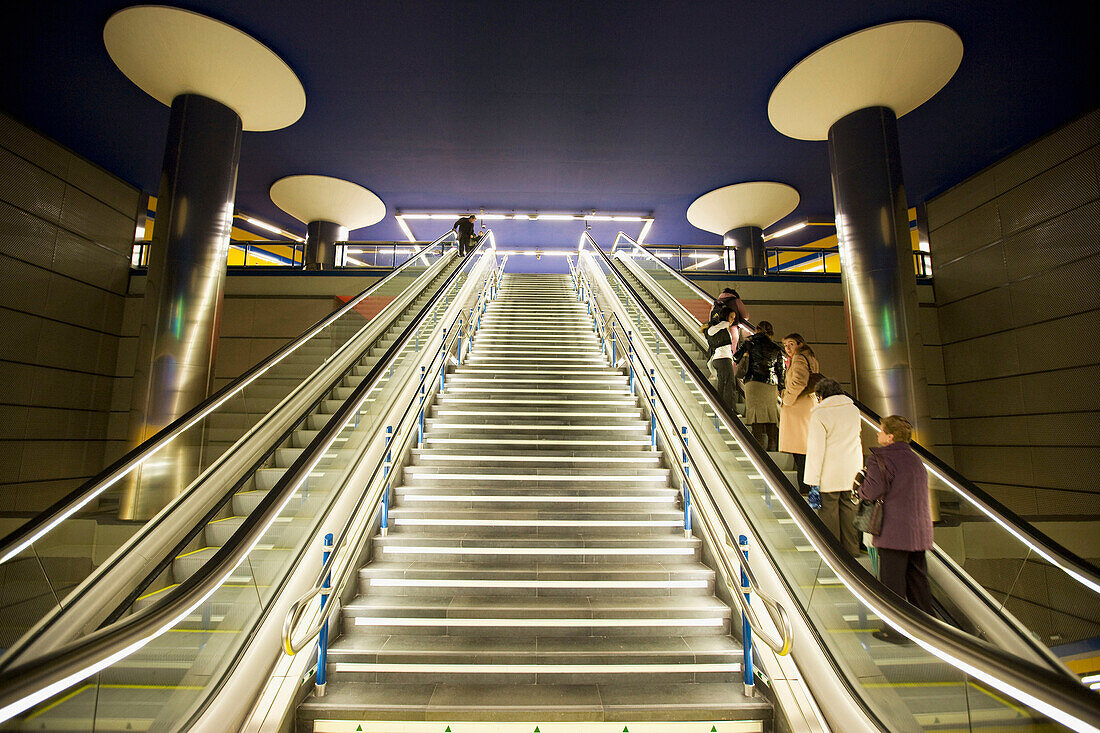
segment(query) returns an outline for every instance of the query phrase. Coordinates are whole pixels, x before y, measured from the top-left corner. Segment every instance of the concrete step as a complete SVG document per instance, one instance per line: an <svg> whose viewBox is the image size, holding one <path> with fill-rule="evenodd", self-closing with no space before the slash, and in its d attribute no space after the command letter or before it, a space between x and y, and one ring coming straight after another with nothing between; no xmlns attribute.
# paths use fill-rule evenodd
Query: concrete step
<svg viewBox="0 0 1100 733"><path fill-rule="evenodd" d="M481 679L430 684L396 684L330 681L324 698L311 697L297 709L299 730L315 730L319 733L346 728L313 728L343 721L428 719L435 720L491 721L548 720L580 723L603 720L621 721L615 730L621 730L623 722L661 720L664 733L677 733L700 730L698 721L719 721L719 730L725 730L720 721L736 721L738 733L771 730L771 705L762 697L747 698L737 683L688 683L663 686L629 682L592 684L488 684ZM372 728L366 723L362 730L376 733L389 727Z"/></svg>

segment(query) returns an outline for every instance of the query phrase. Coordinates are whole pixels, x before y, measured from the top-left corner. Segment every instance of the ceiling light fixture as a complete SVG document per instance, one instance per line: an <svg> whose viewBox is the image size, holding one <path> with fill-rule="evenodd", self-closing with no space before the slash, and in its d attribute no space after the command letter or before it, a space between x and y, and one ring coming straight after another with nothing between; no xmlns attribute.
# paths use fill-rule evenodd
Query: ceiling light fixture
<svg viewBox="0 0 1100 733"><path fill-rule="evenodd" d="M800 230L808 226L808 221L803 221L787 227L776 232L764 235L763 240L765 242L775 238L785 236Z"/></svg>
<svg viewBox="0 0 1100 733"><path fill-rule="evenodd" d="M417 241L405 220L400 214L395 217L399 226L410 242L415 242Z"/></svg>
<svg viewBox="0 0 1100 733"><path fill-rule="evenodd" d="M302 243L306 241L305 238L287 231L277 226L249 215L237 212L234 216L254 226L290 239L297 242Z"/></svg>
<svg viewBox="0 0 1100 733"><path fill-rule="evenodd" d="M535 211L530 213L502 212L482 212L475 214L481 221L498 221L507 220L557 222L629 222L642 224L642 230L638 237L639 242L643 241L654 221L654 217L634 214L596 214L595 212L574 214L554 213L546 214ZM444 220L455 221L471 212L437 212L398 212L394 216L409 241L417 241L407 223L414 220Z"/></svg>

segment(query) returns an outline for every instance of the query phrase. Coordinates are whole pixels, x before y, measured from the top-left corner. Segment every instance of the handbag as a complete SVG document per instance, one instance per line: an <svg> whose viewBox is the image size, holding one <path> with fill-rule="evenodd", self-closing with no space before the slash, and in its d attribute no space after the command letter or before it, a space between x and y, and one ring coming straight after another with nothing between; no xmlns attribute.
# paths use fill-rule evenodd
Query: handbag
<svg viewBox="0 0 1100 733"><path fill-rule="evenodd" d="M742 356L741 360L737 362L735 376L737 380L745 381L750 373L750 355L747 350L746 353Z"/></svg>
<svg viewBox="0 0 1100 733"><path fill-rule="evenodd" d="M804 355L803 357L806 362L808 371L807 383L800 394L807 395L813 395L817 387L817 386L824 377L822 373L813 371L810 367L808 359Z"/></svg>
<svg viewBox="0 0 1100 733"><path fill-rule="evenodd" d="M876 536L881 535L883 524L883 515L885 494L874 501L860 498L859 491L866 477L865 471L861 470L856 475L851 492L851 501L857 504L857 510L852 522L856 530ZM886 474L884 462L877 454L871 453L872 458L876 461L885 480Z"/></svg>

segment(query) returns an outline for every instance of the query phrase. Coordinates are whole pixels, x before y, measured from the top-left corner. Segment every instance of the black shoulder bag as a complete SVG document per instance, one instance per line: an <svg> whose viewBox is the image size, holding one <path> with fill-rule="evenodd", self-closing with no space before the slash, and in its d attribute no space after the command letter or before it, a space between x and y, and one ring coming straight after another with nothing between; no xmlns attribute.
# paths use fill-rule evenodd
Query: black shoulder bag
<svg viewBox="0 0 1100 733"><path fill-rule="evenodd" d="M859 491L866 477L866 472L861 470L856 476L851 491L851 500L853 504L857 504L857 512L853 520L853 525L857 531L865 532L877 537L881 534L883 525L883 506L886 493L881 497L875 500L862 499L859 495ZM885 484L889 485L884 461L876 453L871 453L871 457L875 460L879 467Z"/></svg>

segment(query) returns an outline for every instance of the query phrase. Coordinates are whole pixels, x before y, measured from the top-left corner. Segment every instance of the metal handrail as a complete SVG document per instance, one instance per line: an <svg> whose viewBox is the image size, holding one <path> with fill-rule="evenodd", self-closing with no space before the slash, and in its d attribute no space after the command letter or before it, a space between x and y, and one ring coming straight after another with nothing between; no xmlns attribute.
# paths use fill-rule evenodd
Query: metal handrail
<svg viewBox="0 0 1100 733"><path fill-rule="evenodd" d="M654 244L640 245L628 235L620 231L619 236L628 240L652 257L656 257L653 251L669 250L674 252L682 265L685 250L721 253L728 252L731 248L725 245L705 244L686 245L678 244ZM839 247L817 247L790 245L764 245L765 253L775 253L786 252L823 256L840 253ZM930 253L920 249L913 249L914 263L918 270L917 275L921 277L930 277ZM837 274L835 273L825 273L823 268L821 273L796 271L788 274ZM683 268L684 271L700 268L701 262ZM618 236L611 249L613 255L619 242ZM768 272L785 272L777 269L772 270L769 265ZM722 272L732 272L723 268ZM669 268L679 272L678 268Z"/></svg>
<svg viewBox="0 0 1100 733"><path fill-rule="evenodd" d="M285 616L282 631L283 650L291 657L302 651L325 627L337 609L336 604L329 604L302 636L294 638L295 629L313 599L325 592L335 592L343 587L355 566L350 557L341 566L334 581L329 576L337 562L339 553L355 524L363 528L352 545L358 545L362 533L372 525L381 505L378 499L386 485L384 481L374 492L363 492L330 548L327 561L323 563L313 586L292 603ZM422 372L418 387L432 384L438 375L438 370L446 368L451 347L460 338L471 338L476 330L476 322L461 310L447 330L448 336L441 344L433 360L432 369ZM398 426L392 434L388 452L401 453L414 432L411 428L403 431L400 427L411 414L415 412L418 400L414 396L397 422ZM489 301L495 288L499 287L507 257L506 256L494 270L479 294L471 313L482 311ZM388 460L383 456L364 485L369 487L376 483ZM365 521L356 521L365 505L373 506ZM401 444L395 449L395 442L401 436ZM433 361L440 356L438 369ZM490 230L485 236L493 236Z"/></svg>
<svg viewBox="0 0 1100 733"><path fill-rule="evenodd" d="M845 587L864 605L889 625L941 660L1050 718L1076 731L1100 731L1100 698L1074 679L1012 654L924 614L884 587L861 565L845 552L838 539L826 530L818 517L771 459L754 447L755 441L741 422L725 406L714 387L632 286L615 269L608 255L586 234L593 245L592 249L604 260L650 325L662 338L680 366L692 380L721 423L741 446L753 465L768 483L797 527Z"/></svg>
<svg viewBox="0 0 1100 733"><path fill-rule="evenodd" d="M1021 518L1017 514L966 478L918 443L911 444L926 468L991 520L995 522L1044 559L1094 592L1100 593L1100 568L1080 557ZM639 245L627 235L620 232L615 241L616 245L624 238L703 298L712 298L706 292ZM881 425L881 417L853 396L853 401L860 411L863 420L877 430Z"/></svg>
<svg viewBox="0 0 1100 733"><path fill-rule="evenodd" d="M789 615L780 603L762 591L753 571L738 550L738 569L734 569L726 549L732 541L733 535L723 517L718 514L727 542L719 542L708 523L704 520L704 529L711 537L711 544L725 567L727 582L741 610L753 631L779 656L785 656L790 652L793 641L793 627ZM606 343L608 327L613 330L617 327L626 343L630 343L630 332L622 323L617 314L612 313L602 320L603 311L594 295L594 291L585 274L574 266L569 259L571 273L581 293L587 293L587 299L597 316L597 336ZM748 579L749 588L764 604L774 625L780 632L780 639L776 638L765 629L755 614L755 610L745 598L739 587L735 587L731 580L737 577L737 570L743 571ZM666 415L671 417L671 412L649 369L642 362L637 349L627 348L627 357L637 359ZM693 484L678 461L670 461L679 473L683 484L691 492ZM695 462L688 452L685 438L677 431L672 431L691 463ZM708 500L713 503L709 487L701 481L708 495Z"/></svg>
<svg viewBox="0 0 1100 733"><path fill-rule="evenodd" d="M0 540L0 564L7 562L52 530L145 462L181 434L203 419L313 337L352 310L370 294L396 276L417 259L435 247L454 237L454 232L449 232L424 247L400 266L350 300L339 309L321 319L291 342L283 346L127 453L91 479Z"/></svg>
<svg viewBox="0 0 1100 733"><path fill-rule="evenodd" d="M135 652L182 621L228 580L241 562L249 555L326 454L347 423L353 420L376 382L391 366L422 324L434 301L425 304L288 469L214 555L188 578L148 606L65 646L0 672L0 724ZM463 269L456 268L447 277L440 290L444 290Z"/></svg>

